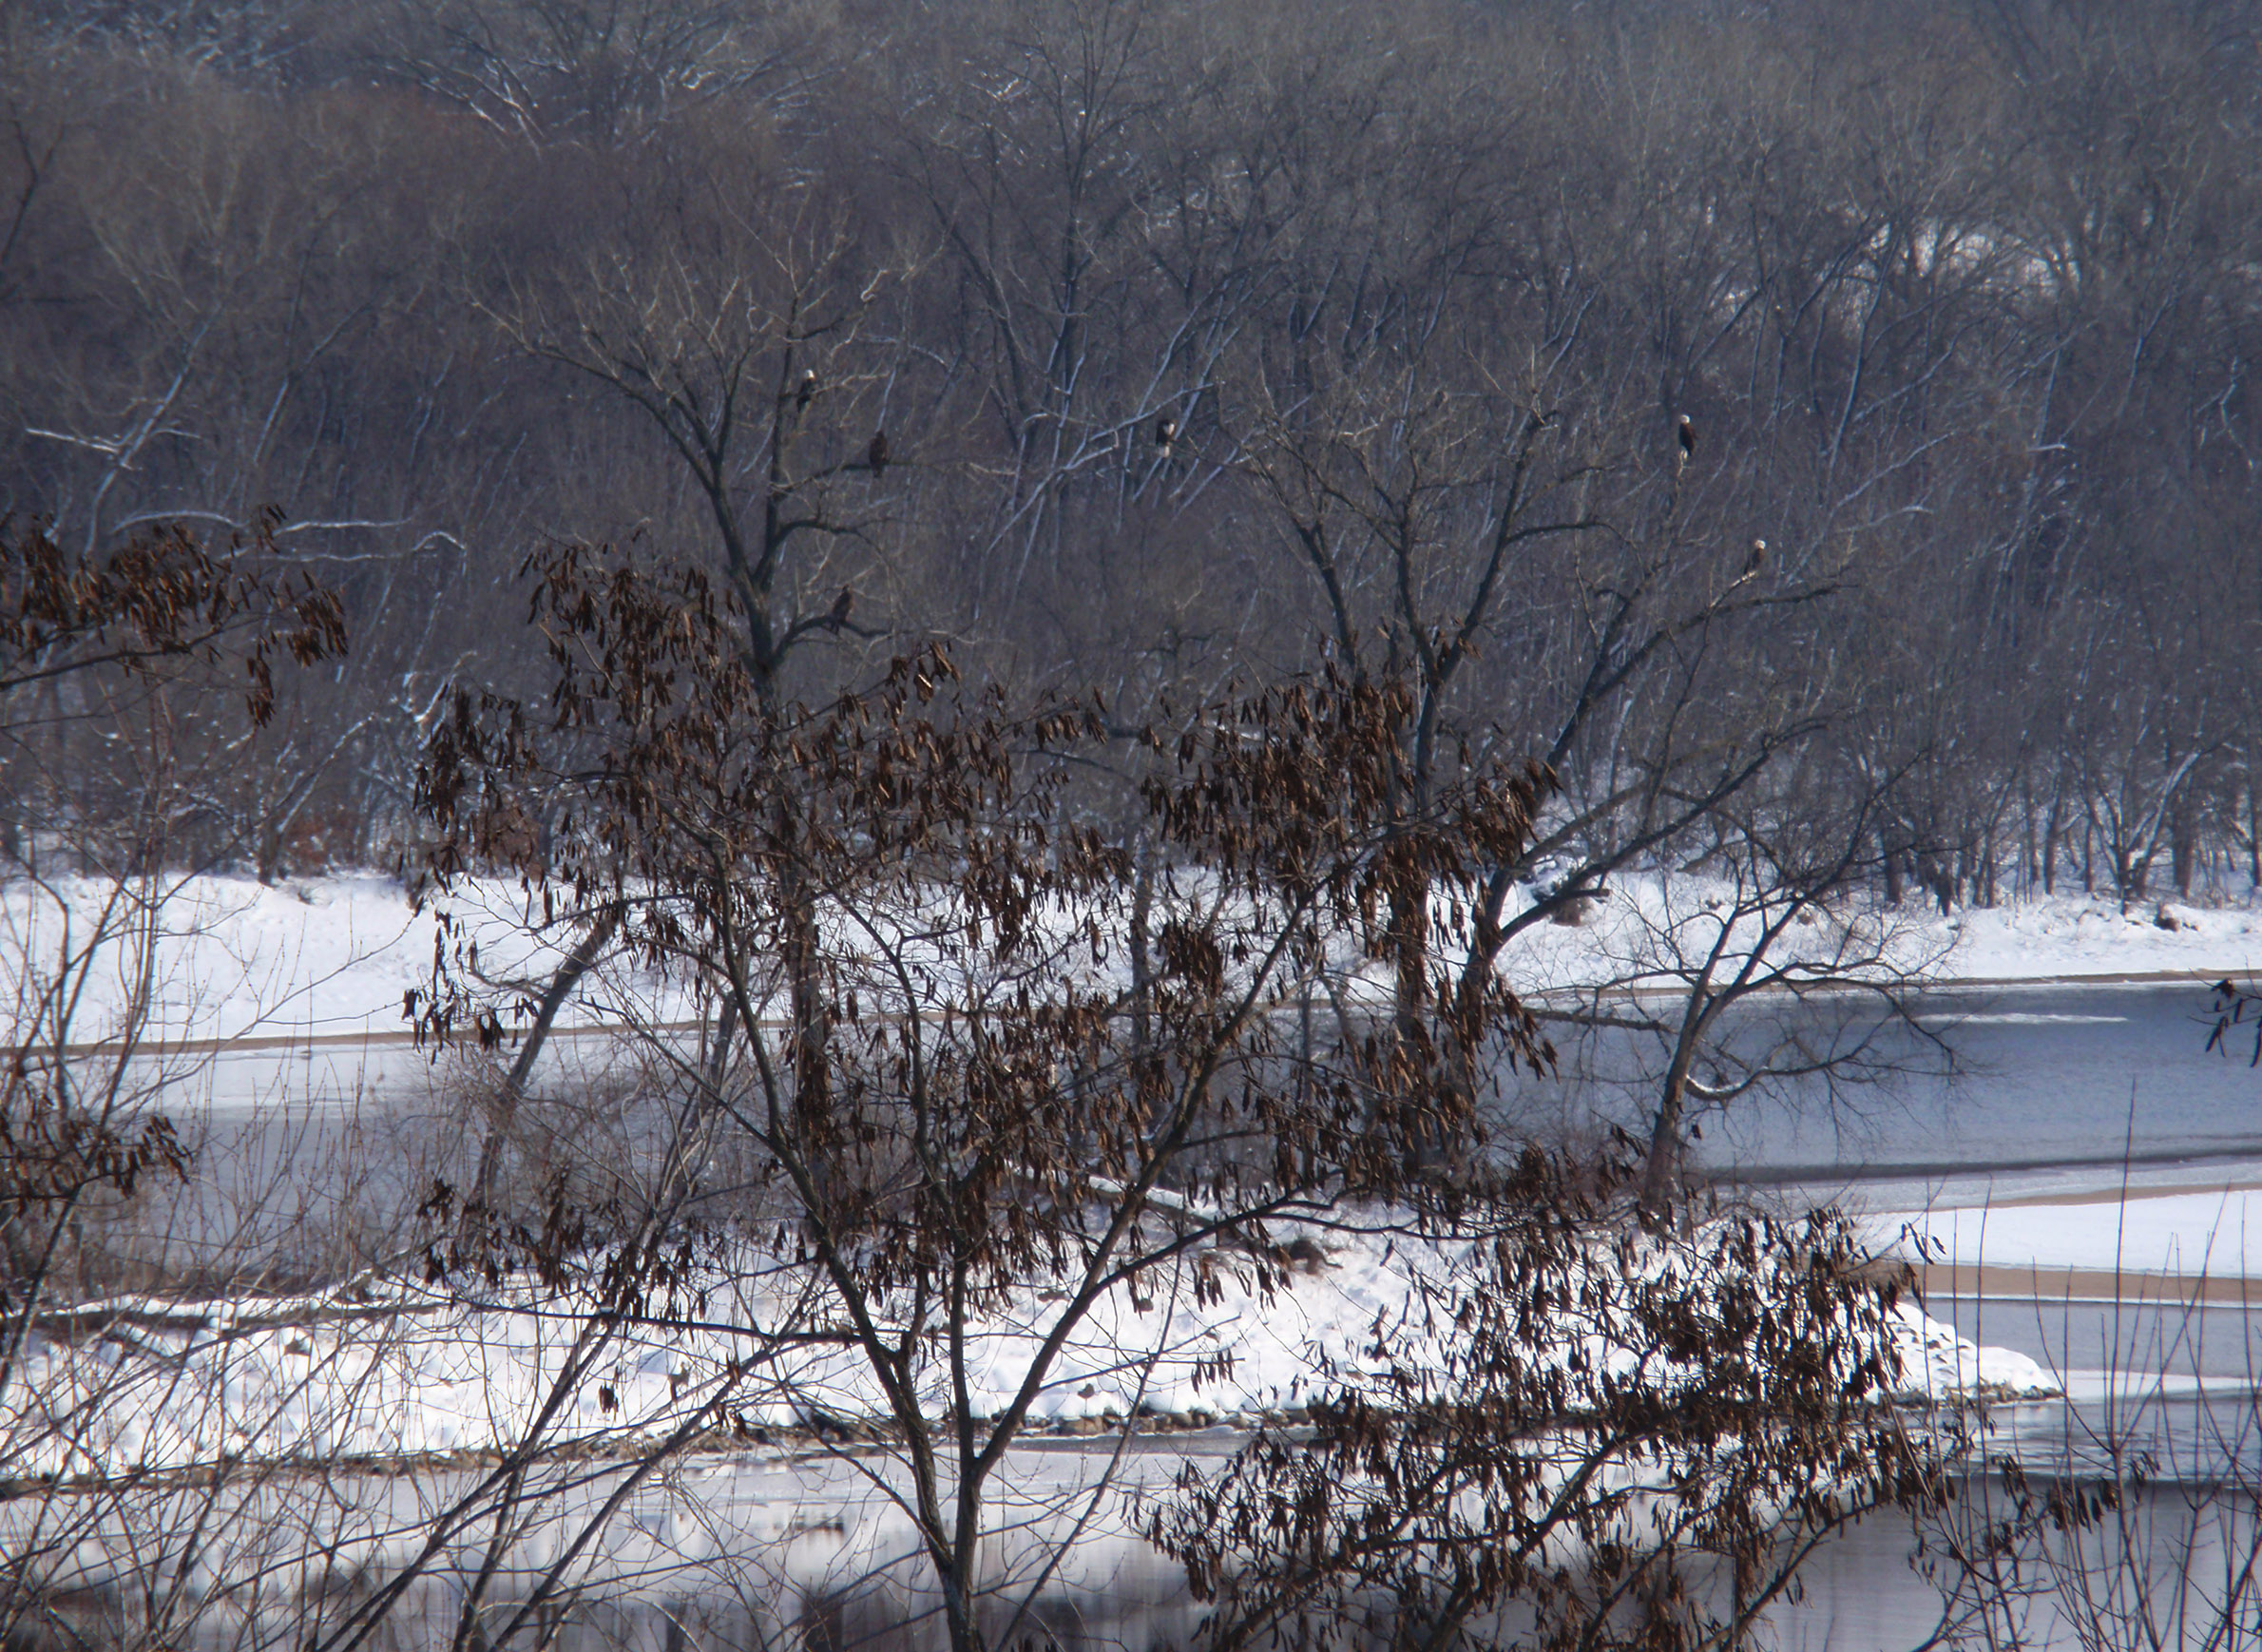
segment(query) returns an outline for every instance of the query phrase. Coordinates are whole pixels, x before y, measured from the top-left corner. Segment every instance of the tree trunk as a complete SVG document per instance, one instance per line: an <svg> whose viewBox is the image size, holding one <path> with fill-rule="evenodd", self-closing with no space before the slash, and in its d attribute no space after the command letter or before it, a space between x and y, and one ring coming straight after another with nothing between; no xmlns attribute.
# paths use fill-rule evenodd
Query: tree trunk
<svg viewBox="0 0 2262 1652"><path fill-rule="evenodd" d="M1642 1214L1653 1225L1661 1224L1672 1207L1680 1177L1683 1154L1681 1127L1685 1105L1685 1066L1678 1058L1669 1070L1648 1146L1640 1201Z"/></svg>
<svg viewBox="0 0 2262 1652"><path fill-rule="evenodd" d="M2248 844L2250 881L2254 888L2262 889L2262 788L2250 785L2247 796L2249 823Z"/></svg>
<svg viewBox="0 0 2262 1652"><path fill-rule="evenodd" d="M2060 797L2054 796L2044 824L2042 870L2042 884L2045 894L2054 894L2058 855L2060 851L2062 827Z"/></svg>
<svg viewBox="0 0 2262 1652"><path fill-rule="evenodd" d="M1392 1047L1396 1070L1384 1080L1386 1105L1390 1093L1414 1087L1409 1075L1432 1060L1424 1016L1428 989L1428 889L1425 879L1400 877L1390 894L1387 919L1392 955L1394 1032ZM1403 1122L1404 1162L1409 1173L1429 1169L1442 1162L1449 1143L1446 1120L1407 1120Z"/></svg>
<svg viewBox="0 0 2262 1652"><path fill-rule="evenodd" d="M484 1208L489 1203L501 1155L536 1061L562 1008L618 930L624 916L624 902L612 901L602 910L551 981L537 1008L536 1017L504 1083L481 1154L469 1203Z"/></svg>

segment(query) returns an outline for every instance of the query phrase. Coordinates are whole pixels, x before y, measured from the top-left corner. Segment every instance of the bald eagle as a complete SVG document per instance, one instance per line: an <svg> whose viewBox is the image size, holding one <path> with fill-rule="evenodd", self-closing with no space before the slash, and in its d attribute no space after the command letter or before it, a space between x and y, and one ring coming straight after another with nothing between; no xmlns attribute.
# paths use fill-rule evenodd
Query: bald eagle
<svg viewBox="0 0 2262 1652"><path fill-rule="evenodd" d="M1677 436L1680 461L1683 465L1693 457L1696 451L1696 440L1693 422L1688 414L1682 413L1677 418Z"/></svg>
<svg viewBox="0 0 2262 1652"><path fill-rule="evenodd" d="M796 394L796 410L797 413L806 412L818 388L818 375L814 368L806 368L801 375Z"/></svg>
<svg viewBox="0 0 2262 1652"><path fill-rule="evenodd" d="M1742 571L1744 577L1750 577L1759 572L1764 566L1768 551L1767 542L1762 538L1756 538L1753 542Z"/></svg>
<svg viewBox="0 0 2262 1652"><path fill-rule="evenodd" d="M1178 432L1178 423L1174 416L1165 413L1158 421L1154 430L1154 444L1159 452L1168 455Z"/></svg>
<svg viewBox="0 0 2262 1652"><path fill-rule="evenodd" d="M866 456L868 468L875 478L882 473L890 459L890 447L885 432L881 430L875 432L868 447Z"/></svg>

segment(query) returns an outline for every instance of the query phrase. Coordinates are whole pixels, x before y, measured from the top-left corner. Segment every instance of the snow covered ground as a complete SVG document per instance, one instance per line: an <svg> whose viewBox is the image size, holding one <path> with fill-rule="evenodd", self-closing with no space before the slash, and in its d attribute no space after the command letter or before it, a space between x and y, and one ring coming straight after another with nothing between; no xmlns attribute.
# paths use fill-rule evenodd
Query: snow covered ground
<svg viewBox="0 0 2262 1652"><path fill-rule="evenodd" d="M2262 905L2146 905L2125 913L2111 900L2062 895L1994 909L1965 908L1945 918L1934 906L1912 899L1894 909L1856 901L1811 911L1812 923L1794 919L1771 957L1832 965L1855 973L1869 960L1920 973L1938 984L2104 980L2183 974L2213 979L2262 970ZM1571 991L1632 978L1684 958L1700 960L1733 904L1734 890L1713 879L1645 874L1620 880L1582 925L1543 925L1520 937L1505 961L1510 979L1520 989Z"/></svg>
<svg viewBox="0 0 2262 1652"><path fill-rule="evenodd" d="M512 1285L485 1305L399 1285L341 1297L239 1301L201 1308L133 1299L92 1305L75 1317L101 1335L44 1340L0 1402L0 1456L13 1475L99 1476L238 1461L328 1461L495 1450L527 1438L553 1395L563 1403L541 1432L552 1444L600 1444L661 1433L713 1406L706 1427L780 1429L885 1417L881 1393L859 1354L778 1340L800 1275L745 1269L702 1279L696 1324L624 1328L591 1345L592 1326L571 1296ZM1443 1371L1453 1328L1432 1316L1425 1286L1448 1288L1481 1253L1425 1244L1399 1234L1332 1231L1330 1263L1269 1294L1230 1264L1206 1274L1217 1289L1198 1292L1191 1272L1155 1277L1145 1297L1119 1288L1078 1326L1030 1415L1038 1427L1160 1415L1186 1427L1291 1420L1322 1393L1354 1389L1396 1364ZM2058 1392L2042 1367L2013 1352L1980 1348L1905 1303L1888 1319L1905 1400L1942 1400L1975 1389L2035 1398ZM980 1416L1004 1412L1057 1311L1046 1292L1031 1290L975 1328L968 1375L969 1408ZM1611 1335L1611 1318L1566 1308L1560 1357L1582 1353L1582 1368L1671 1386L1686 1373ZM934 1368L935 1406L948 1402L947 1370ZM1683 1252L1678 1264L1694 1282L1701 1271Z"/></svg>
<svg viewBox="0 0 2262 1652"><path fill-rule="evenodd" d="M1923 1235L1925 1252L1934 1262L1999 1270L2006 1274L2075 1271L2111 1275L2155 1275L2181 1280L2234 1280L2262 1277L2262 1192L2246 1186L2213 1192L2192 1192L2067 1202L2002 1203L1988 1207L1887 1213L1872 1219L1872 1231L1887 1241L1907 1233ZM2253 1297L2262 1307L2262 1288Z"/></svg>
<svg viewBox="0 0 2262 1652"><path fill-rule="evenodd" d="M561 927L541 931L539 901L508 880L470 884L412 911L396 879L350 873L267 887L246 878L201 876L166 883L149 924L153 1028L169 1040L333 1037L402 1031L403 993L429 985L444 912L481 951L481 970L498 985L541 976L573 937ZM2176 973L2213 978L2262 971L2262 907L2164 907L2176 928L2160 928L2151 907L2123 915L2113 902L2064 895L2020 906L1963 912L1948 919L1911 900L1893 912L1850 908L1793 928L1783 955L1823 958L1873 950L1943 981L2030 981ZM1512 983L1525 991L1581 990L1657 967L1662 943L1676 934L1703 938L1730 892L1712 879L1644 874L1621 879L1581 926L1542 924L1520 937L1504 961ZM67 941L84 939L108 889L98 881L62 881L67 915L49 895L20 883L0 886L0 1004L10 1000L21 957L53 958ZM109 948L93 974L72 1042L93 1043L109 1034L141 976L137 928ZM566 1025L602 1015L602 1004L581 1003L566 1012Z"/></svg>
<svg viewBox="0 0 2262 1652"><path fill-rule="evenodd" d="M444 911L462 912L483 950L483 969L504 982L553 964L558 954L527 935L534 911L515 888L503 884L478 886L470 900L412 908L399 880L355 873L265 887L249 878L203 876L173 880L144 893L141 905L107 915L116 932L90 970L70 1042L92 1045L112 1036L144 979L149 996L148 1035L165 1042L331 1038L402 1032L404 993L430 985ZM0 885L0 1005L16 997L8 978L27 956L50 972L58 956L82 952L104 916L112 890L97 880L67 879L40 892L21 883Z"/></svg>
<svg viewBox="0 0 2262 1652"><path fill-rule="evenodd" d="M2262 910L2252 904L2214 907L2176 902L2138 907L2125 913L2110 899L2063 895L1992 909L1966 909L1946 921L1928 914L1925 927L1951 943L1943 962L1948 976L1968 981L2019 981L2161 974L2195 974L2213 979L2262 971Z"/></svg>

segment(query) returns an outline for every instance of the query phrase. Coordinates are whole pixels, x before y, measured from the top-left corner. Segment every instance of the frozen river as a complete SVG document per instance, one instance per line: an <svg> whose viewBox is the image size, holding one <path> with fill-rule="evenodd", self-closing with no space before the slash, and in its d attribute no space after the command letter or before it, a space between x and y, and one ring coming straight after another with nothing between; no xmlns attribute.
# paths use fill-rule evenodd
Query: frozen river
<svg viewBox="0 0 2262 1652"><path fill-rule="evenodd" d="M1701 1158L1747 1176L1828 1189L1884 1181L1940 1189L1984 1177L2071 1188L2118 1184L2125 1156L2149 1179L2194 1164L2262 1159L2262 1071L2203 1049L2211 1021L2205 988L2181 983L2101 986L2062 984L1941 989L1914 1001L1915 1032L1887 1024L1857 1001L1784 1010L1758 999L1743 1014L1745 1043L1787 1018L1812 1047L1865 1046L1870 1052L1862 1083L1796 1080L1741 1099L1708 1124ZM190 1060L170 1100L176 1111L221 1129L286 1117L370 1124L379 1115L412 1120L423 1112L446 1072L396 1036L275 1041ZM1554 1097L1630 1115L1639 1112L1654 1054L1649 1043L1620 1033L1585 1048L1558 1033L1565 1054L1564 1078L1544 1086ZM561 1034L552 1045L571 1060L602 1041Z"/></svg>
<svg viewBox="0 0 2262 1652"><path fill-rule="evenodd" d="M2137 1185L2221 1185L2218 1168L2248 1161L2262 1170L2262 1072L2204 1048L2212 1023L2204 986L2157 984L1960 988L1930 992L1912 1002L1911 1026L1887 1020L1864 999L1820 1000L1803 1008L1748 1000L1732 1044L1754 1053L1795 1036L1803 1052L1859 1053L1848 1077L1789 1080L1741 1098L1704 1122L1699 1162L1742 1180L1796 1186L1826 1198L1852 1192L1878 1208L1982 1202L1990 1198L2091 1193L2119 1187L2126 1163ZM1565 1049L1572 1071L1608 1110L1634 1121L1652 1097L1657 1041L1617 1032Z"/></svg>
<svg viewBox="0 0 2262 1652"><path fill-rule="evenodd" d="M1913 1026L1885 1023L1862 1000L1826 1000L1802 1008L1754 1000L1734 1037L1753 1049L1794 1037L1806 1050L1862 1050L1859 1083L1801 1079L1750 1093L1702 1124L1697 1158L1712 1173L1797 1199L1839 1200L1862 1210L1907 1210L2221 1187L2262 1178L2262 1071L2204 1049L2210 1021L2204 987L2180 985L2047 985L1935 991L1914 1005ZM164 1104L201 1151L195 1211L182 1227L252 1236L318 1226L320 1214L353 1201L377 1220L459 1160L469 1138L450 1092L482 1081L461 1057L438 1065L394 1036L280 1042L171 1057ZM1563 1078L1524 1087L1508 1105L1541 1124L1601 1114L1637 1128L1653 1101L1657 1040L1615 1030L1581 1041L1560 1032ZM578 1088L604 1090L603 1038L556 1038L536 1089L571 1076Z"/></svg>

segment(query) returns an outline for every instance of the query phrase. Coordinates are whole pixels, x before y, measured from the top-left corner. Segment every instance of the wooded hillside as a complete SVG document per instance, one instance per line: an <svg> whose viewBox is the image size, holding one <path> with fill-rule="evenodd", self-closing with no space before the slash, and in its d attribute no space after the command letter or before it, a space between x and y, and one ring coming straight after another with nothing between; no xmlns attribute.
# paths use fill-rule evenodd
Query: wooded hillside
<svg viewBox="0 0 2262 1652"><path fill-rule="evenodd" d="M937 641L975 678L1102 696L1124 719L1331 662L1412 676L1433 750L1475 730L1553 766L1562 788L1531 875L1721 853L1764 815L1857 847L1846 875L1957 903L2077 881L2133 901L2255 878L2262 507L2252 484L2262 331L2255 7L2194 0L1394 5L681 0L55 0L9 10L0 83L0 507L92 559L168 523L340 589L355 647L253 731L223 695L198 713L227 755L182 759L175 854L280 870L389 855L440 684L461 675L513 692L529 684L523 560L566 541L708 565L755 614L759 668L783 695L821 696ZM0 713L16 854L145 798L149 739L118 705L24 686Z"/></svg>

